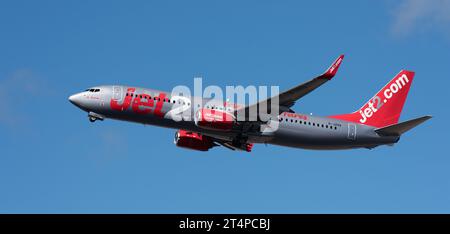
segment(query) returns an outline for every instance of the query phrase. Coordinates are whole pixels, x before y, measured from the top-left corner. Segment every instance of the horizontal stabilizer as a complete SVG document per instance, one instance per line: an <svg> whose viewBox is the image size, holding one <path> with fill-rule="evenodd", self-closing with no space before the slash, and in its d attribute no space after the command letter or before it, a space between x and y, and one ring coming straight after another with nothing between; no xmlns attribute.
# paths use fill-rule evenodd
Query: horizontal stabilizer
<svg viewBox="0 0 450 234"><path fill-rule="evenodd" d="M431 118L433 117L431 116L425 116L406 121L401 123L395 124L385 127L376 129L375 132L381 135L388 136L399 136L411 129Z"/></svg>

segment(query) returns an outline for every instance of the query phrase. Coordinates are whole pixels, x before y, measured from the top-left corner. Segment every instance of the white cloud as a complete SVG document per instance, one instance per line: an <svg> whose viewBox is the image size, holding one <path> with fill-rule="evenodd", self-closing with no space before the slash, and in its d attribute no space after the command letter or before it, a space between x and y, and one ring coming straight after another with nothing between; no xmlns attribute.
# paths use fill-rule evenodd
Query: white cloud
<svg viewBox="0 0 450 234"><path fill-rule="evenodd" d="M393 34L396 36L406 36L416 31L425 32L430 30L444 32L450 32L450 0L403 0L394 10L394 21L391 29Z"/></svg>

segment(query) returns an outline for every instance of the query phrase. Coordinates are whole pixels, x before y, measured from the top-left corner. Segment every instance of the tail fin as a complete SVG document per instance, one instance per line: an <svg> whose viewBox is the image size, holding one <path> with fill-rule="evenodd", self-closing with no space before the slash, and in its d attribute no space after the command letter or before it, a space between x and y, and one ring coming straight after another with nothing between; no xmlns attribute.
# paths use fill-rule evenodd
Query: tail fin
<svg viewBox="0 0 450 234"><path fill-rule="evenodd" d="M377 129L374 131L381 135L388 136L399 136L406 132L429 119L433 117L431 116L425 116L410 120L400 123Z"/></svg>
<svg viewBox="0 0 450 234"><path fill-rule="evenodd" d="M410 88L415 73L411 71L402 70L385 86L373 97L358 110L349 114L330 116L332 118L368 125L380 128L398 123L399 118Z"/></svg>

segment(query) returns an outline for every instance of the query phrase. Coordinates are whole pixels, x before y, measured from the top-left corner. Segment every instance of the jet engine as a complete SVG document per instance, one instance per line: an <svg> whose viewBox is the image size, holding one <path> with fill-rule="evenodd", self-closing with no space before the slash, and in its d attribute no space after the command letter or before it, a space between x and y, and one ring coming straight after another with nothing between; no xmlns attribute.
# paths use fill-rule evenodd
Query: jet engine
<svg viewBox="0 0 450 234"><path fill-rule="evenodd" d="M231 131L235 122L235 118L232 114L225 111L220 110L208 109L200 109L196 114L194 119L196 126L197 126L204 129L222 131Z"/></svg>
<svg viewBox="0 0 450 234"><path fill-rule="evenodd" d="M208 150L216 145L211 138L207 136L203 136L202 134L194 132L184 130L180 130L175 133L174 143L176 146L200 151L208 151Z"/></svg>

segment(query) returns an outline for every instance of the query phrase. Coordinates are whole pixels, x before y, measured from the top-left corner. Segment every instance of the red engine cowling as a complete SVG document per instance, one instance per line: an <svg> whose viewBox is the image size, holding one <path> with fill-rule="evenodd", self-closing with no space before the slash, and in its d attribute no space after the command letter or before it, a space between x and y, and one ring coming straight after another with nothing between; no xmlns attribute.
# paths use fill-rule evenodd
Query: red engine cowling
<svg viewBox="0 0 450 234"><path fill-rule="evenodd" d="M244 146L247 146L245 147L247 152L251 152L251 151L253 147L253 143L248 143Z"/></svg>
<svg viewBox="0 0 450 234"><path fill-rule="evenodd" d="M204 136L198 133L193 132L184 130L178 130L175 135L174 142L176 146L195 150L202 151L207 151L215 145L211 138L207 136Z"/></svg>
<svg viewBox="0 0 450 234"><path fill-rule="evenodd" d="M227 131L231 131L235 123L235 119L233 115L232 114L225 111L210 109L200 109L197 113L194 120L195 120L195 124L199 127L206 129L212 130Z"/></svg>

